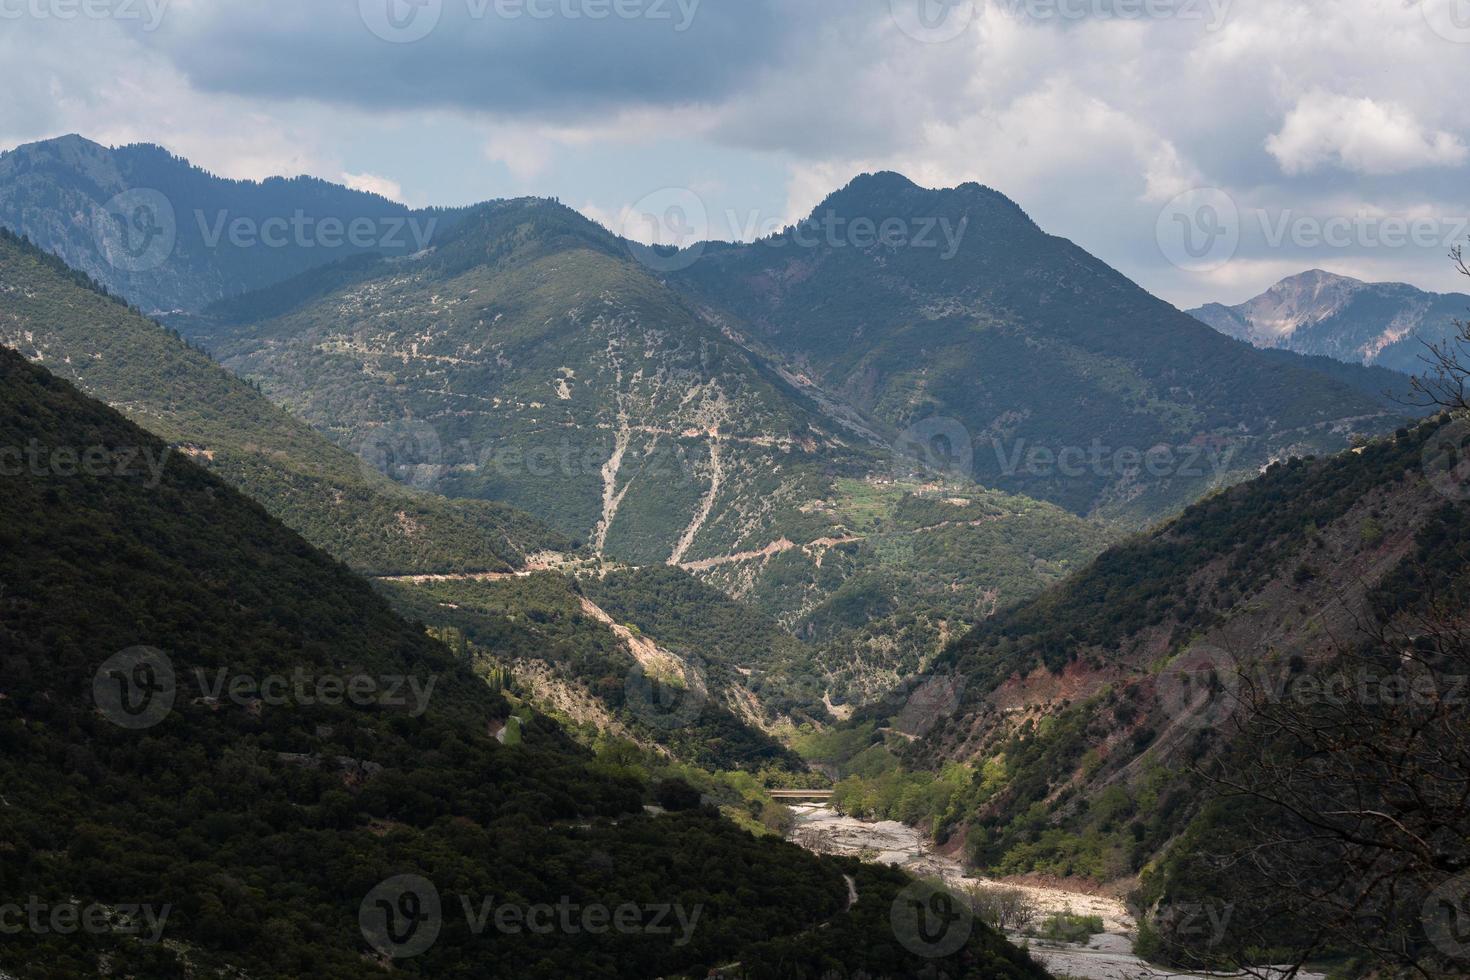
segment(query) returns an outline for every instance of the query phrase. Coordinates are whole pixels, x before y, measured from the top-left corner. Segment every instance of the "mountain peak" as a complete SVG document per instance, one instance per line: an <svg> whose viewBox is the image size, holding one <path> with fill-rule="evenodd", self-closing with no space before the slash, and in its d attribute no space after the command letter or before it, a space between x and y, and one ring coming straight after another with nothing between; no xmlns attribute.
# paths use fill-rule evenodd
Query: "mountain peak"
<svg viewBox="0 0 1470 980"><path fill-rule="evenodd" d="M1191 314L1223 333L1262 347L1287 349L1302 354L1330 357L1344 362L1383 366L1411 374L1420 372L1422 344L1441 342L1454 333L1456 318L1462 314L1467 296L1431 294L1406 283L1380 282L1370 283L1317 268L1283 278L1262 293L1238 305L1205 304Z"/></svg>
<svg viewBox="0 0 1470 980"><path fill-rule="evenodd" d="M77 133L69 133L60 136L34 141L17 146L16 149L25 149L45 147L74 147L100 150L105 148L100 144Z"/></svg>
<svg viewBox="0 0 1470 980"><path fill-rule="evenodd" d="M1035 225L1019 205L996 189L971 181L950 187L930 188L921 185L894 170L860 174L843 187L827 196L812 212L808 219L814 221L831 212L850 217L861 215L879 220L896 217L914 219L946 218L956 222L983 212L995 227L1009 226L1018 232L1027 227L1035 231Z"/></svg>
<svg viewBox="0 0 1470 980"><path fill-rule="evenodd" d="M1361 280L1320 269L1313 269L1282 279L1271 288L1276 289L1306 286L1317 287L1332 286L1355 287L1365 285Z"/></svg>
<svg viewBox="0 0 1470 980"><path fill-rule="evenodd" d="M923 190L920 186L904 175L895 171L864 172L852 179L839 193L846 191L867 193L900 190Z"/></svg>

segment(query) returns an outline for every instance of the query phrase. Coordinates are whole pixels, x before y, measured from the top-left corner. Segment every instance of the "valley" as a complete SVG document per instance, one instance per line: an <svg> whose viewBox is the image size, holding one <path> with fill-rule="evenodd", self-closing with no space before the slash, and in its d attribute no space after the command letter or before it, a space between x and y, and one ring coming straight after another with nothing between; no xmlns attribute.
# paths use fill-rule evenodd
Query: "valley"
<svg viewBox="0 0 1470 980"><path fill-rule="evenodd" d="M958 862L935 851L933 844L912 828L898 822L866 822L842 816L823 806L809 804L793 807L797 819L789 839L816 853L844 854L899 867L918 878L938 880L959 891L974 887L1011 889L1024 893L1040 919L1062 913L1098 917L1104 930L1081 943L1064 943L1016 935L1039 961L1054 974L1089 980L1153 980L1160 977L1176 980L1203 980L1244 974L1194 974L1155 967L1132 953L1138 926L1122 900L1090 892L1004 879L997 880L978 877ZM1256 968L1265 980L1282 980L1287 973ZM1302 971L1294 974L1301 980L1328 980L1324 974Z"/></svg>
<svg viewBox="0 0 1470 980"><path fill-rule="evenodd" d="M826 183L790 224L748 241L646 245L554 197L497 197L454 208L416 207L330 180L221 178L156 145L104 146L73 135L0 153L0 751L0 927L9 891L176 910L167 944L26 930L0 956L17 979L420 976L849 978L1423 980L1459 975L1439 927L1469 860L1465 678L1470 669L1470 440L1470 335L1409 289L1308 272L1243 305L1182 312L979 182L927 188L892 170ZM269 225L280 216L420 230L410 241L255 246L203 214ZM616 928L489 929L495 907L531 917L562 905L614 914L661 909L683 923L679 937L641 920ZM1436 378L1403 375L1402 345L1435 333L1447 351ZM861 224L944 231L939 250L890 236L833 236ZM153 262L126 261L135 232L154 243L166 204L175 241Z"/></svg>

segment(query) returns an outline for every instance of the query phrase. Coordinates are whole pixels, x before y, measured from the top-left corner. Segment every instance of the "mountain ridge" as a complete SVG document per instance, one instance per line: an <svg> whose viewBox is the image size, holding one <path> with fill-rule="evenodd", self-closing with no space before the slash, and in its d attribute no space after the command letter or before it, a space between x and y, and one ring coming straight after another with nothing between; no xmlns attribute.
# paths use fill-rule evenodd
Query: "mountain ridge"
<svg viewBox="0 0 1470 980"><path fill-rule="evenodd" d="M259 181L221 178L152 143L107 147L74 134L22 145L0 154L0 225L25 236L150 313L197 309L213 301L276 283L303 269L357 253L412 254L453 223L459 213L453 209L413 209L373 193L351 189L314 176L274 177Z"/></svg>
<svg viewBox="0 0 1470 980"><path fill-rule="evenodd" d="M1345 362L1381 366L1407 373L1424 372L1425 345L1442 343L1455 334L1454 322L1470 313L1470 294L1428 292L1403 282L1366 282L1315 268L1279 281L1262 294L1234 306L1211 302L1189 313L1222 333L1264 348L1279 348L1310 355L1327 356Z"/></svg>
<svg viewBox="0 0 1470 980"><path fill-rule="evenodd" d="M758 338L813 380L892 432L935 418L958 421L972 444L976 482L1062 505L1071 511L1142 523L1172 511L1219 482L1217 477L1132 478L1125 472L1085 473L1073 478L1006 465L1017 446L1055 453L1087 447L1096 436L1111 454L1181 446L1197 439L1225 439L1234 445L1233 479L1247 476L1283 449L1326 448L1344 443L1328 432L1382 415L1382 405L1300 366L1268 363L1246 345L1221 338L1064 238L1047 233L1001 192L972 183L941 190L924 189L899 175L862 176L829 197L799 225L757 242L709 249L667 278L711 314L729 320L729 329ZM1063 412L1046 396L1063 389L1085 406L1086 431L1080 431L1074 403ZM888 225L891 235L882 239L872 231Z"/></svg>
<svg viewBox="0 0 1470 980"><path fill-rule="evenodd" d="M227 373L202 352L108 294L56 258L0 229L0 343L15 347L122 410L188 456L202 462L256 498L319 545L363 571L375 574L495 570L519 567L527 554L571 544L528 516L494 504L441 501L390 481L263 397L257 390Z"/></svg>

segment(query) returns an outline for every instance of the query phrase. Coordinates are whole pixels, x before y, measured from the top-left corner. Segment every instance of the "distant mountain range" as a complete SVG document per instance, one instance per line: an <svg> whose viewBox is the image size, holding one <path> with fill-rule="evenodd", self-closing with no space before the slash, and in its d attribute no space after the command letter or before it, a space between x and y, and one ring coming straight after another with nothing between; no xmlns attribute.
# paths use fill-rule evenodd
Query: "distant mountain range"
<svg viewBox="0 0 1470 980"><path fill-rule="evenodd" d="M1060 504L1077 513L1142 522L1176 511L1206 490L1253 474L1273 456L1332 447L1354 427L1373 428L1381 405L1320 376L1309 363L1276 364L1207 330L1064 238L1045 233L1014 202L992 189L972 183L941 191L922 188L896 173L863 175L827 199L798 227L749 245L705 245L702 257L670 280L747 342L777 351L794 370L882 427L899 430L936 416L957 420L974 445L974 477L983 484ZM864 241L858 228L893 228L885 242ZM1158 466L1137 465L1136 456L1147 453Z"/></svg>
<svg viewBox="0 0 1470 980"><path fill-rule="evenodd" d="M1404 283L1369 283L1319 270L1313 270L1280 281L1263 294L1235 307L1212 302L1189 313L1225 334L1264 348L1278 348L1309 355L1327 356L1345 362L1380 366L1411 374L1421 374L1427 367L1421 359L1427 343L1440 343L1455 333L1455 321L1470 318L1470 295L1430 293Z"/></svg>
<svg viewBox="0 0 1470 980"><path fill-rule="evenodd" d="M208 303L284 280L304 270L359 253L410 254L426 247L434 235L452 225L459 212L435 209L415 211L385 198L309 177L247 181L219 178L158 146L143 144L109 148L72 134L0 153L0 225L27 237L149 313L199 309Z"/></svg>
<svg viewBox="0 0 1470 980"><path fill-rule="evenodd" d="M165 321L333 443L422 492L524 510L600 559L631 566L678 566L809 642L829 645L821 684L839 701L880 693L992 611L1035 595L1096 554L1125 527L1150 523L1281 458L1333 451L1400 422L1367 370L1254 350L1183 315L1067 241L1044 233L1007 197L975 184L929 191L894 173L864 175L830 197L800 226L753 244L706 243L679 253L636 246L553 200L501 200L454 212L421 212L311 179L235 182L212 177L158 147L106 148L69 136L0 157L0 224L9 224L146 310L183 310ZM135 389L164 332L110 333L91 323L29 315L10 341L88 384L87 362L108 344ZM289 522L328 547L341 530L309 495L269 474L249 488ZM326 218L349 224L437 219L431 237L394 247L319 246ZM388 557L427 538L390 511L374 549L350 558L359 569L438 571ZM169 433L219 455L224 440ZM149 231L175 229L173 247L156 251ZM127 398L97 386L88 390L130 411ZM463 535L450 569L471 565Z"/></svg>

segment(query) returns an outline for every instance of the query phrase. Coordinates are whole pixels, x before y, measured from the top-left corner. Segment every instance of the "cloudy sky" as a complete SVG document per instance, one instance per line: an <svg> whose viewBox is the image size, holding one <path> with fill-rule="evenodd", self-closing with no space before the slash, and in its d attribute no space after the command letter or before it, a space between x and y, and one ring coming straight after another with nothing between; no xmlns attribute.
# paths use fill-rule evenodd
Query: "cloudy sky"
<svg viewBox="0 0 1470 980"><path fill-rule="evenodd" d="M1172 302L1242 301L1281 277L1310 268L1469 292L1444 259L1450 243L1470 236L1470 99L1461 94L1470 57L1469 0L0 0L0 62L8 91L0 103L0 149L73 131L104 143L157 142L226 177L308 173L384 193L411 204L459 204L520 193L554 196L619 230L647 196L683 187L704 205L713 237L748 237L804 214L859 172L893 168L930 187L978 180L1016 199L1047 231L1072 239Z"/></svg>

